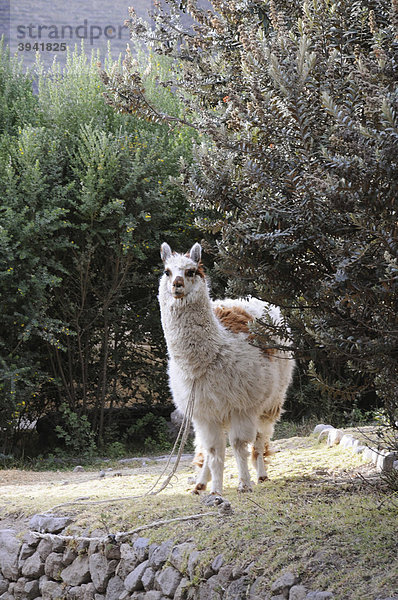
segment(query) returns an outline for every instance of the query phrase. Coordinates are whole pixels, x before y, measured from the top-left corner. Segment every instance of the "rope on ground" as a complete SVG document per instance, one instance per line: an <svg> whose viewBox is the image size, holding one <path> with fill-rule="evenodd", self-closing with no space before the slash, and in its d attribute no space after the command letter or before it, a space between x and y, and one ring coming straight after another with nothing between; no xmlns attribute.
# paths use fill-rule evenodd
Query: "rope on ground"
<svg viewBox="0 0 398 600"><path fill-rule="evenodd" d="M181 426L176 440L165 467L163 471L151 488L143 496L152 495L157 495L167 487L177 470L187 439L193 414L195 399L195 382L194 380ZM166 479L158 490L155 489L159 482L165 474L170 464L171 459L174 453L181 435L183 431L181 441L174 466L170 474Z"/></svg>
<svg viewBox="0 0 398 600"><path fill-rule="evenodd" d="M174 445L163 470L154 484L145 492L139 495L105 499L96 501L80 501L78 500L60 504L52 507L42 514L50 513L56 509L79 505L90 506L97 505L120 502L139 499L148 496L156 495L163 491L170 483L176 472L186 443L188 436L194 408L195 400L195 382L194 380L191 390L184 416ZM170 464L171 460L178 445L180 438L181 440L175 462L171 472L158 490L154 490L165 474Z"/></svg>

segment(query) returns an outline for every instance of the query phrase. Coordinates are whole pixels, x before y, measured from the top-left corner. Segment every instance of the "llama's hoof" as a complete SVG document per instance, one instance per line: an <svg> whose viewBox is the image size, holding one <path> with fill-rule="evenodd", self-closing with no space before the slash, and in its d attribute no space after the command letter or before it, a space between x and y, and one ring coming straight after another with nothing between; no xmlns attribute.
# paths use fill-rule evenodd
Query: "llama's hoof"
<svg viewBox="0 0 398 600"><path fill-rule="evenodd" d="M269 479L268 475L263 475L265 476L260 476L258 479L258 483L262 483L269 480Z"/></svg>
<svg viewBox="0 0 398 600"><path fill-rule="evenodd" d="M201 494L199 493L206 490L206 484L202 483L197 483L199 484L196 484L194 489L192 490L192 494L197 495Z"/></svg>
<svg viewBox="0 0 398 600"><path fill-rule="evenodd" d="M225 502L224 498L220 495L216 493L213 492L203 498L203 503L207 506L218 506L224 503Z"/></svg>
<svg viewBox="0 0 398 600"><path fill-rule="evenodd" d="M246 493L254 491L251 485L251 484L240 482L238 486L237 491L240 493Z"/></svg>

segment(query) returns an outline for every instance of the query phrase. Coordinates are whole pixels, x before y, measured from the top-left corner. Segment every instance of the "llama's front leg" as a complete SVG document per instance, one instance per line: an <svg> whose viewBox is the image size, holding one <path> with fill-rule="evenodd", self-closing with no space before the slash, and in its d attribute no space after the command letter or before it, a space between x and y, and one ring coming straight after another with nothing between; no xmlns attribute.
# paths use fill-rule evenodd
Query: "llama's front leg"
<svg viewBox="0 0 398 600"><path fill-rule="evenodd" d="M239 492L252 492L252 485L248 465L248 445L255 438L256 428L254 424L251 420L240 415L236 415L231 420L231 424L229 436L231 445L234 453L237 464L239 480L238 489Z"/></svg>
<svg viewBox="0 0 398 600"><path fill-rule="evenodd" d="M211 483L210 494L221 494L223 486L223 475L225 455L225 434L220 425L212 423L202 422L199 424L195 422L195 429L201 441L201 446L204 451L204 461L198 477L195 489L198 492L206 488L207 483L211 476Z"/></svg>
<svg viewBox="0 0 398 600"><path fill-rule="evenodd" d="M202 448L198 449L197 447L193 463L198 467L198 473L196 479L196 484L193 493L198 494L202 491L206 490L208 481L211 479L211 475L206 451Z"/></svg>

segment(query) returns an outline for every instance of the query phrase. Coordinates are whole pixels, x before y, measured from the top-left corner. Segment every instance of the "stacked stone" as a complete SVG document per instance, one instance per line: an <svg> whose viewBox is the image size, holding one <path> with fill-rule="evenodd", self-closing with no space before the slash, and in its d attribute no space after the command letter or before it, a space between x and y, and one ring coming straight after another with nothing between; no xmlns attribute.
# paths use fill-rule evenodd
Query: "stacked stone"
<svg viewBox="0 0 398 600"><path fill-rule="evenodd" d="M169 540L156 545L144 537L137 537L130 543L118 543L83 540L66 541L57 535L71 523L69 518L36 515L30 522L31 530L21 541L12 529L0 530L0 600L216 600L301 600L306 599L321 600L332 597L331 592L311 592L299 584L298 578L289 572L272 584L271 592L266 591L270 583L264 575L253 577L253 563L244 569L225 564L223 555L218 555L209 563L204 552L199 552L191 541L177 544ZM33 531L55 534L48 537L39 538Z"/></svg>
<svg viewBox="0 0 398 600"><path fill-rule="evenodd" d="M344 434L343 430L337 429L330 425L319 424L313 429L313 434L317 434L319 440L327 435L327 444L330 448L335 445L339 445L343 448L351 450L353 453L362 455L364 461L369 462L373 462L378 470L383 472L387 472L393 469L398 469L398 453L396 452L370 447L360 443L360 441L353 436L348 434Z"/></svg>

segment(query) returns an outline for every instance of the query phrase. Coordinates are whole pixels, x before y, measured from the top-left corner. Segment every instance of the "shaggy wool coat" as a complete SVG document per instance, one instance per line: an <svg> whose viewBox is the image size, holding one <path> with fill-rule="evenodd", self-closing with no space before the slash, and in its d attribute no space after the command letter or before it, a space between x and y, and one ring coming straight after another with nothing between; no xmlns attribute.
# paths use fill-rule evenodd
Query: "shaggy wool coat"
<svg viewBox="0 0 398 600"><path fill-rule="evenodd" d="M162 324L169 354L169 378L174 404L184 414L194 385L194 397L193 421L198 452L203 453L203 462L197 483L197 490L205 489L208 479L212 480L211 493L221 493L225 445L225 432L229 432L229 437L238 463L240 491L251 490L250 476L247 466L247 447L250 443L254 448L252 456L259 480L266 479L266 466L263 457L267 450L274 423L279 417L287 388L291 380L294 364L290 353L281 351L265 352L251 343L249 329L238 325L245 313L250 320L263 317L266 312L277 324L281 318L278 309L254 298L234 300L211 301L208 283L200 267L201 250L199 244L195 244L188 255L172 253L168 245L163 243L161 252L165 267L165 274L160 278L159 297ZM227 312L229 316L227 329L220 317ZM234 311L237 315L234 328Z"/></svg>

